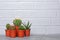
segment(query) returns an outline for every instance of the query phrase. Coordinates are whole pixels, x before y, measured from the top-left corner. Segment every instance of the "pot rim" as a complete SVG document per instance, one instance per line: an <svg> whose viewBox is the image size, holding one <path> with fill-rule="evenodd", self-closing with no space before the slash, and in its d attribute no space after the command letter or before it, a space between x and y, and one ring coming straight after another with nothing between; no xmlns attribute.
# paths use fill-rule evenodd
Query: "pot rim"
<svg viewBox="0 0 60 40"><path fill-rule="evenodd" d="M8 29L5 29L6 32Z"/></svg>
<svg viewBox="0 0 60 40"><path fill-rule="evenodd" d="M20 31L26 31L24 30L17 30Z"/></svg>
<svg viewBox="0 0 60 40"><path fill-rule="evenodd" d="M32 30L30 29L25 29L28 30Z"/></svg>

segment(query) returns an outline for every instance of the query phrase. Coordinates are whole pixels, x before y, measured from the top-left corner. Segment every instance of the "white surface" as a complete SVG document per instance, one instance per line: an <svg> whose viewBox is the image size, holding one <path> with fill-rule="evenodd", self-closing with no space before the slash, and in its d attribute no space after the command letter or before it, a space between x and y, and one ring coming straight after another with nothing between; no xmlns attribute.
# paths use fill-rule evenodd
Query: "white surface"
<svg viewBox="0 0 60 40"><path fill-rule="evenodd" d="M3 35L6 33L4 32L6 23L10 23L11 24L13 19L17 17L21 18L24 22L25 21L29 20L32 24L31 30L31 34L60 34L60 1L58 0L0 0L0 34Z"/></svg>
<svg viewBox="0 0 60 40"><path fill-rule="evenodd" d="M0 34L0 39L3 40L60 40L60 36L58 35L32 35L29 37L24 37L22 38L18 37L14 38L8 37L1 35Z"/></svg>

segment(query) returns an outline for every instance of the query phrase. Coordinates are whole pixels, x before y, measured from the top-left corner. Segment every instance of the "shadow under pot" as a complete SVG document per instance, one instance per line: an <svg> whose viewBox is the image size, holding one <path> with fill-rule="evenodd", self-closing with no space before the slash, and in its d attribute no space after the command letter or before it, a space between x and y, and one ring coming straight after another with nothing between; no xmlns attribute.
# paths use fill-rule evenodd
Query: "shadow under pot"
<svg viewBox="0 0 60 40"><path fill-rule="evenodd" d="M16 30L11 30L10 36L11 38L15 38L16 36Z"/></svg>
<svg viewBox="0 0 60 40"><path fill-rule="evenodd" d="M18 37L24 37L25 36L25 32L24 34L25 30L18 30Z"/></svg>
<svg viewBox="0 0 60 40"><path fill-rule="evenodd" d="M26 37L30 36L30 29L26 29L25 31L25 35Z"/></svg>
<svg viewBox="0 0 60 40"><path fill-rule="evenodd" d="M6 37L10 37L10 30L5 30L5 33Z"/></svg>

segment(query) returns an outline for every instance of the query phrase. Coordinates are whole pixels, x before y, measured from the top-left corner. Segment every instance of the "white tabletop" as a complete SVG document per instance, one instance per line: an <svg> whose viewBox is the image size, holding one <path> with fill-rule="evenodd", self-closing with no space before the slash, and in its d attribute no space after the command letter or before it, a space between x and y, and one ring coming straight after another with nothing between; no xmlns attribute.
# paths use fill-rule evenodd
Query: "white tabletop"
<svg viewBox="0 0 60 40"><path fill-rule="evenodd" d="M13 38L7 37L3 35L0 35L0 39L3 40L60 40L60 36L58 35L47 35L49 36L43 35L31 35L30 37L26 37L20 38L19 37Z"/></svg>

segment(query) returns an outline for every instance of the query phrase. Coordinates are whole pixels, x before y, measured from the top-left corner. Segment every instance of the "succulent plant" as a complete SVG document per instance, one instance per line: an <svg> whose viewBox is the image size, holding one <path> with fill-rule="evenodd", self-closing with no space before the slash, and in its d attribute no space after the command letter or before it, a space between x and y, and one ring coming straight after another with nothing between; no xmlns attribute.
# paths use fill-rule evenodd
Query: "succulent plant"
<svg viewBox="0 0 60 40"><path fill-rule="evenodd" d="M16 29L14 25L13 27L11 24L10 30L15 30Z"/></svg>
<svg viewBox="0 0 60 40"><path fill-rule="evenodd" d="M23 26L22 24L19 28L19 30L25 30L24 24Z"/></svg>
<svg viewBox="0 0 60 40"><path fill-rule="evenodd" d="M20 26L22 22L22 20L20 19L15 19L14 18L13 23L15 26Z"/></svg>
<svg viewBox="0 0 60 40"><path fill-rule="evenodd" d="M25 27L26 29L30 29L30 28L32 24L31 25L29 21L28 20L27 24L22 23Z"/></svg>
<svg viewBox="0 0 60 40"><path fill-rule="evenodd" d="M10 24L6 24L6 29L10 30L8 29L10 29Z"/></svg>

